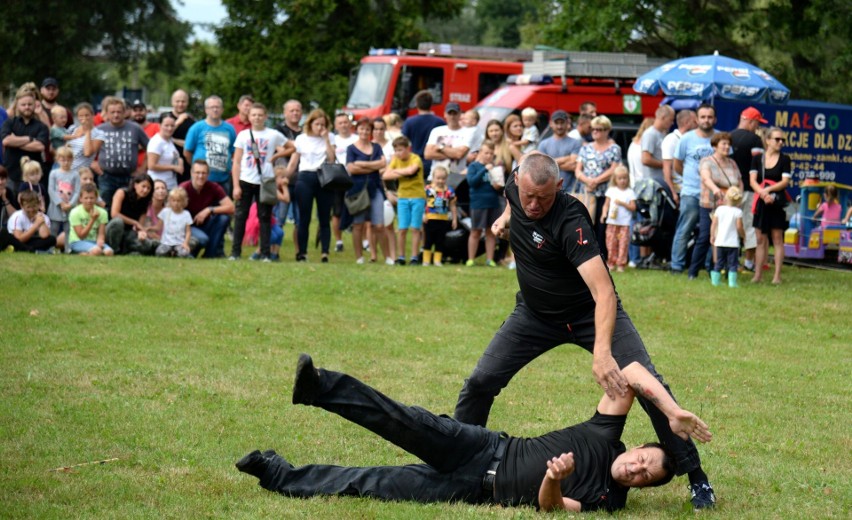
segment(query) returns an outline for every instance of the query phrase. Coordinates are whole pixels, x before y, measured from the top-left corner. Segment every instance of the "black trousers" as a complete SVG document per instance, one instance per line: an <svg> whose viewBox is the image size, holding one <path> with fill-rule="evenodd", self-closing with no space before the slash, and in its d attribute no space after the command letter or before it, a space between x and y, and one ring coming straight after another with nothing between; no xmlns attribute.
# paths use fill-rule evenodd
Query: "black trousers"
<svg viewBox="0 0 852 520"><path fill-rule="evenodd" d="M451 225L450 221L442 220L427 220L423 227L425 236L424 241L424 250L430 251L434 245L435 251L443 253L446 233L451 230Z"/></svg>
<svg viewBox="0 0 852 520"><path fill-rule="evenodd" d="M461 390L454 414L455 418L464 423L485 426L494 400L499 393L520 370L539 356L562 344L572 343L592 353L595 339L594 308L582 319L567 326L561 326L541 319L530 311L518 293L516 307L495 335ZM643 343L630 319L619 302L611 347L612 354L620 369L635 361L644 366L664 387L671 395L670 389L653 365ZM650 418L659 440L670 449L676 458L679 476L701 466L697 448L691 440L685 441L671 431L668 419L655 405L638 396L640 404Z"/></svg>
<svg viewBox="0 0 852 520"><path fill-rule="evenodd" d="M260 203L260 185L253 184L240 180L239 185L242 191L241 199L237 202L232 249L232 256L239 258L241 255L242 243L252 202L257 202L257 214L259 222L259 242L261 255L268 258L270 254L270 242L272 205Z"/></svg>
<svg viewBox="0 0 852 520"><path fill-rule="evenodd" d="M373 497L388 500L427 502L444 502L461 501L476 504L493 500L493 493L482 493L482 480L500 442L500 434L478 426L463 424L445 415L439 416L417 406L406 406L393 400L351 376L321 369L321 395L315 400L314 405L336 414L373 432L424 461L426 463L401 466L349 467L322 465L291 466L280 459L278 464L271 465L259 482L263 488L288 496L307 497L318 495L344 495Z"/></svg>

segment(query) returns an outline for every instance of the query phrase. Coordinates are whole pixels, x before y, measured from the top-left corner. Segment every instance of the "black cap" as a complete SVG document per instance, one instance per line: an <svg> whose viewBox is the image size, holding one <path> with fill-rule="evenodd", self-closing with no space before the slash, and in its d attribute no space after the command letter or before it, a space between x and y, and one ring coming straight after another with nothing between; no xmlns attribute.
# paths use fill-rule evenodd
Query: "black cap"
<svg viewBox="0 0 852 520"><path fill-rule="evenodd" d="M54 86L58 88L59 85L57 80L56 79L51 77L46 77L43 81L41 85L42 88L50 86Z"/></svg>
<svg viewBox="0 0 852 520"><path fill-rule="evenodd" d="M141 100L137 99L136 100L135 99L131 105L131 108L137 108L141 107L142 108L146 108L146 106Z"/></svg>
<svg viewBox="0 0 852 520"><path fill-rule="evenodd" d="M569 117L567 113L563 110L556 110L551 116L550 120L553 121L559 120L563 120L567 121Z"/></svg>
<svg viewBox="0 0 852 520"><path fill-rule="evenodd" d="M454 111L460 113L461 111L460 106L458 103L454 102L449 102L451 103L447 103L445 110L446 113L452 112Z"/></svg>

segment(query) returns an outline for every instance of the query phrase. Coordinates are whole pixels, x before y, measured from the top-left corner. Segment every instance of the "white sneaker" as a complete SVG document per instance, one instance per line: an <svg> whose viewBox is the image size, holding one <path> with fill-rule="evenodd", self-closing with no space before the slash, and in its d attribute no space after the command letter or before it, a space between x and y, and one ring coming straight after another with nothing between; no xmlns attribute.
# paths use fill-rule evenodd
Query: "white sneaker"
<svg viewBox="0 0 852 520"><path fill-rule="evenodd" d="M442 262L438 261L434 262L433 265L437 267L441 267L443 266Z"/></svg>
<svg viewBox="0 0 852 520"><path fill-rule="evenodd" d="M629 261L628 266L630 268L636 268L637 266L637 265L633 260Z"/></svg>
<svg viewBox="0 0 852 520"><path fill-rule="evenodd" d="M385 260L385 264L388 265L395 265L395 261L392 258L388 257Z"/></svg>
<svg viewBox="0 0 852 520"><path fill-rule="evenodd" d="M516 263L514 260L510 262L507 267L510 270L515 270L516 268Z"/></svg>
<svg viewBox="0 0 852 520"><path fill-rule="evenodd" d="M366 262L365 261L364 257L360 257L356 260L356 264L361 265L362 265Z"/></svg>

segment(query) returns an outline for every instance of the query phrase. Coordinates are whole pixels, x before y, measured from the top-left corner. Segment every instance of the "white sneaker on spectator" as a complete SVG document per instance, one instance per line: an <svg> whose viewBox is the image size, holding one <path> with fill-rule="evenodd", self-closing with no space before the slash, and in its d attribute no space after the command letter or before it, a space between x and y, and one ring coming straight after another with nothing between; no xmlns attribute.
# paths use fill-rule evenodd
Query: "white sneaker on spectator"
<svg viewBox="0 0 852 520"><path fill-rule="evenodd" d="M630 268L636 268L637 266L637 265L633 260L629 261L628 266Z"/></svg>
<svg viewBox="0 0 852 520"><path fill-rule="evenodd" d="M388 257L385 260L385 264L388 265L395 265L395 261L392 258Z"/></svg>
<svg viewBox="0 0 852 520"><path fill-rule="evenodd" d="M356 260L356 264L361 265L363 265L365 262L365 260L363 256L361 257L360 257Z"/></svg>

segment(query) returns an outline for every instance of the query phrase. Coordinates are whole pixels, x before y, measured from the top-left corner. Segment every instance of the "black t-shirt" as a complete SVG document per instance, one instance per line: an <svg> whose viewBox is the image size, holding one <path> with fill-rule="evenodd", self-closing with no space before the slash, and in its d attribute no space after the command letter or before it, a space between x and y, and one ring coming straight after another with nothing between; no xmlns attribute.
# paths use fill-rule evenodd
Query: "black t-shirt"
<svg viewBox="0 0 852 520"><path fill-rule="evenodd" d="M531 220L523 212L514 175L510 175L505 192L511 208L510 241L515 254L520 292L527 306L543 319L562 324L571 323L593 310L595 305L591 292L576 268L596 256L600 256L600 249L595 237L593 224L586 208L580 201L565 192L559 191L551 209L541 220Z"/></svg>
<svg viewBox="0 0 852 520"><path fill-rule="evenodd" d="M7 118L0 128L0 140L12 134L19 137L31 137L44 145L45 150L49 150L49 128L36 117L31 118L27 123L21 116ZM42 158L42 152L36 152L26 151L18 147L7 146L4 150L4 161L8 174L8 178L17 183L21 182L22 176L20 161L25 156L40 163L44 171L44 162Z"/></svg>
<svg viewBox="0 0 852 520"><path fill-rule="evenodd" d="M143 199L136 199L135 197L131 198L131 191L135 189L132 187L122 189L125 193L120 209L120 213L125 216L138 221L146 214L151 198L150 194ZM125 224L125 229L129 229L133 227Z"/></svg>
<svg viewBox="0 0 852 520"><path fill-rule="evenodd" d="M753 132L743 129L737 129L731 131L731 143L733 150L733 158L737 165L744 180L744 191L753 191L748 181L748 177L754 155L758 153L763 153L763 144L760 138Z"/></svg>
<svg viewBox="0 0 852 520"><path fill-rule="evenodd" d="M771 168L763 168L764 154L755 156L752 161L750 171L757 171L757 181L759 185L765 179L777 182L781 181L784 173L791 174L791 160L789 156L782 153L775 165Z"/></svg>
<svg viewBox="0 0 852 520"><path fill-rule="evenodd" d="M533 438L509 438L504 458L497 470L494 495L499 503L512 506L531 505L538 507L538 493L547 469L546 461L563 453L574 452L575 471L561 483L562 496L581 502L583 511L602 509L610 511L624 508L629 488L617 484L611 477L611 466L616 457L626 450L620 439L626 420L626 415L604 415L597 412L589 421Z"/></svg>

